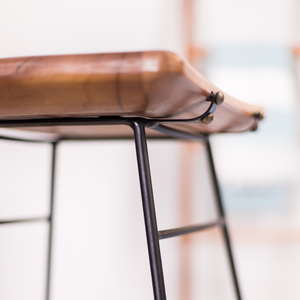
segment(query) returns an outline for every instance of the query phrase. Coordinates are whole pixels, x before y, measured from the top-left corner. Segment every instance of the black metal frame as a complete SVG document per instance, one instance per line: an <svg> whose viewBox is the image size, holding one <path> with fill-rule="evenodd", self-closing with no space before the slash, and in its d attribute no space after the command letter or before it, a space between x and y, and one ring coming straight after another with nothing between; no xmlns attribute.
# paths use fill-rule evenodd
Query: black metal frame
<svg viewBox="0 0 300 300"><path fill-rule="evenodd" d="M208 135L195 135L186 133L171 129L159 124L171 122L171 120L159 120L139 118L103 117L95 118L71 118L51 119L29 120L0 120L0 127L8 127L12 128L28 126L38 126L71 125L125 125L130 126L133 130L134 134L142 200L150 264L154 296L154 300L166 300L166 297L161 257L159 240L200 231L216 226L218 226L222 229L228 256L237 299L241 300L241 296L234 264L229 235L227 228L225 214L221 198L219 186L214 166L213 158ZM203 142L206 146L218 213L218 220L205 224L199 224L178 228L168 230L158 231L157 225L152 187L146 136L145 131L145 127L152 128L169 136L176 139L193 140ZM55 186L55 175L56 151L58 143L64 139L54 141L38 140L29 140L5 137L0 137L0 139L29 142L44 142L52 144L51 192L50 195L50 213L49 217L24 219L20 220L0 221L0 224L4 224L20 222L49 221L49 231L47 265L46 300L50 300L51 268L52 245L53 233L53 225ZM215 110L216 105L213 100L207 111L200 117L192 120L193 123L196 119L200 121ZM188 119L183 121L187 123ZM177 122L181 120L174 120Z"/></svg>

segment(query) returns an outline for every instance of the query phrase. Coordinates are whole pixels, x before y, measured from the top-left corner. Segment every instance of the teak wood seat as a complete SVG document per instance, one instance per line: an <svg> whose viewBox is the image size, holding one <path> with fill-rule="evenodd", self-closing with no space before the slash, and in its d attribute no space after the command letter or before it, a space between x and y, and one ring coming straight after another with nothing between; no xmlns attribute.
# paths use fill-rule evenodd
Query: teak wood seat
<svg viewBox="0 0 300 300"><path fill-rule="evenodd" d="M146 52L119 53L76 55L67 55L13 58L0 59L0 120L38 119L70 117L74 118L108 116L153 118L159 119L163 125L163 119L189 119L198 117L206 111L209 105L208 99L211 93L221 91L206 79L186 62L173 53L162 51L148 51ZM256 123L263 115L263 108L242 103L223 92L225 99L223 104L216 110L214 120L209 126L200 123L194 124L167 124L181 131L197 134L223 132L241 132L254 128ZM34 128L34 130L47 131L58 133L63 137L94 137L128 135L132 132L125 127L79 127L57 126L50 128ZM151 135L158 135L153 131Z"/></svg>
<svg viewBox="0 0 300 300"><path fill-rule="evenodd" d="M52 232L55 178L55 162L57 144L65 139L77 139L134 138L136 150L146 233L154 296L155 300L166 300L164 281L160 250L159 240L199 231L216 226L220 227L224 238L237 299L241 299L228 232L208 135L212 133L227 132L241 132L249 130L255 130L264 113L261 107L249 105L236 100L217 88L183 60L173 53L162 51L143 52L48 56L0 59L0 127L14 128L45 132L55 133L55 139L41 140L39 141L52 143L51 203L49 217L18 220L0 221L0 224L35 221L49 221L49 241L47 267L46 300L50 299ZM179 139L198 140L204 143L206 147L218 214L218 219L210 223L193 225L167 230L158 231L157 226L146 140L146 132L148 137L163 138L170 136ZM30 141L19 138L2 137L18 141Z"/></svg>

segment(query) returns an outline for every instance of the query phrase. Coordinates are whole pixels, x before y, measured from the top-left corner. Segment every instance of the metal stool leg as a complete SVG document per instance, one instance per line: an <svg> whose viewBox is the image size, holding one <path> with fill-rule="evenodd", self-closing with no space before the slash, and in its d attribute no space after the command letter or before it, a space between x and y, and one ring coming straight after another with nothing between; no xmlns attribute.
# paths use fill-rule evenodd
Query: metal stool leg
<svg viewBox="0 0 300 300"><path fill-rule="evenodd" d="M232 275L236 294L238 300L242 300L241 295L235 268L233 256L231 248L230 238L228 232L226 222L226 218L222 202L219 186L213 160L212 152L209 140L206 140L206 145L208 156L210 169L212 177L213 185L215 193L215 197L218 211L219 217L224 219L224 222L222 227L222 231L225 241L228 256Z"/></svg>
<svg viewBox="0 0 300 300"><path fill-rule="evenodd" d="M136 121L131 124L134 131L136 149L140 183L145 223L149 257L150 263L154 296L154 300L166 300L165 288L164 281L161 258L157 225L154 202L153 195L149 162L144 123Z"/></svg>
<svg viewBox="0 0 300 300"><path fill-rule="evenodd" d="M48 251L47 263L46 294L46 300L50 300L50 290L51 270L51 263L52 249L52 245L53 229L52 231L53 223L53 219L54 199L55 174L56 152L57 142L53 142L52 145L52 158L51 177L51 181L50 202L50 207L49 226L49 230Z"/></svg>

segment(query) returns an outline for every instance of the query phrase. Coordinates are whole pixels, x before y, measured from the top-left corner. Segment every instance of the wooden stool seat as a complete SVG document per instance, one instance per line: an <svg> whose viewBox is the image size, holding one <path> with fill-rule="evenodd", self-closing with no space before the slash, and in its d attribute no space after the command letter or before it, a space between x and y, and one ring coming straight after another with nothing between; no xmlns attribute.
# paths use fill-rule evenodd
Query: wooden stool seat
<svg viewBox="0 0 300 300"><path fill-rule="evenodd" d="M159 240L192 233L214 227L220 227L224 239L237 299L241 298L221 196L208 135L219 132L239 132L256 129L258 123L264 116L263 108L245 104L231 97L213 85L187 63L175 54L162 51L148 51L146 52L28 57L0 59L0 127L16 128L43 132L56 133L53 139L27 139L9 136L0 136L0 139L8 139L17 142L44 142L52 144L52 158L50 200L50 212L48 217L2 221L0 224L48 221L49 225L46 289L46 299L50 300L53 222L55 190L55 171L57 146L65 139L108 138L134 138L138 170L153 290L154 300L166 300L165 288ZM205 224L196 224L164 230L158 230L157 225L147 145L147 137L156 138L170 136L177 139L195 140L204 144L206 148L212 185L214 190L217 212L217 219Z"/></svg>
<svg viewBox="0 0 300 300"><path fill-rule="evenodd" d="M189 119L197 117L204 113L209 106L208 98L211 93L221 91L201 75L186 62L173 53L162 51L147 51L143 52L73 55L44 56L0 59L0 120L38 119L72 117L72 118L108 116L153 118L162 119ZM262 108L243 103L222 92L225 97L224 103L218 107L214 115L214 121L208 125L199 123L195 124L168 124L168 126L184 132L196 134L224 132L239 132L246 131L254 127L263 114ZM57 133L63 137L79 137L132 136L131 129L124 126L56 126L54 127L37 127L28 129ZM150 130L147 134L156 136L161 134Z"/></svg>

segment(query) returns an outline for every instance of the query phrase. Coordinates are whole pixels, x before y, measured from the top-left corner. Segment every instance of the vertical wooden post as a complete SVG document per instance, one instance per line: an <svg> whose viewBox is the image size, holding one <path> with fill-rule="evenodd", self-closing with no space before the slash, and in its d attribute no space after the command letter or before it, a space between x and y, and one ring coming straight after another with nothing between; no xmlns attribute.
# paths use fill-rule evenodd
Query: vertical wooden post
<svg viewBox="0 0 300 300"><path fill-rule="evenodd" d="M193 33L194 35L193 28L193 0L183 0L183 20L182 18L183 26L183 40L185 52L186 59L192 64L193 64L194 60L193 54L191 50L193 46Z"/></svg>
<svg viewBox="0 0 300 300"><path fill-rule="evenodd" d="M182 142L182 147L180 157L181 178L180 179L180 220L182 225L188 225L192 222L193 180L195 151L200 151L198 146L190 142ZM194 0L182 0L182 10L183 14L182 19L183 35L182 39L184 46L186 58L191 65L195 65L197 59L202 58L205 54L203 49L195 46L194 41ZM192 247L192 240L190 235L186 235L180 238L180 300L189 300L192 298L191 291L191 283L192 263L191 259Z"/></svg>

